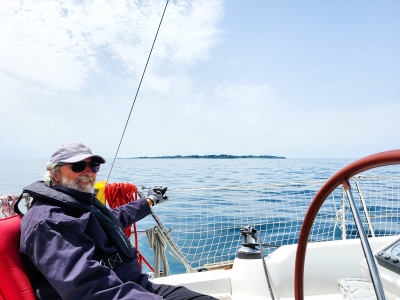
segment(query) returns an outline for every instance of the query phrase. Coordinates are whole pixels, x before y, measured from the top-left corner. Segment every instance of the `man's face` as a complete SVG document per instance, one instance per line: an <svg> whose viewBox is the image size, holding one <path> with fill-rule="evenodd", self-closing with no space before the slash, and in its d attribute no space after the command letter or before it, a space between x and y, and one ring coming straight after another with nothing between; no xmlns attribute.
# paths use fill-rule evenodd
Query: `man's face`
<svg viewBox="0 0 400 300"><path fill-rule="evenodd" d="M97 174L92 172L88 164L82 172L74 172L71 168L71 164L67 164L60 167L59 172L56 173L54 177L56 183L70 188L89 193L93 193ZM86 162L90 162L93 160L90 158L83 160Z"/></svg>

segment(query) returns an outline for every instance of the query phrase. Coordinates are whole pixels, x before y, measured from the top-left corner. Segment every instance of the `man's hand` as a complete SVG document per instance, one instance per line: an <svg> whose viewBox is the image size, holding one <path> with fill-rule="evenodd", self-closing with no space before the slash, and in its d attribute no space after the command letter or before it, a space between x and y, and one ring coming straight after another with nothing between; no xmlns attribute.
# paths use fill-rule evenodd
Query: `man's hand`
<svg viewBox="0 0 400 300"><path fill-rule="evenodd" d="M147 197L147 199L149 199L153 202L153 206L157 204L159 204L168 200L168 196L163 195L166 193L167 189L167 187L165 186L159 186L157 185L150 188Z"/></svg>

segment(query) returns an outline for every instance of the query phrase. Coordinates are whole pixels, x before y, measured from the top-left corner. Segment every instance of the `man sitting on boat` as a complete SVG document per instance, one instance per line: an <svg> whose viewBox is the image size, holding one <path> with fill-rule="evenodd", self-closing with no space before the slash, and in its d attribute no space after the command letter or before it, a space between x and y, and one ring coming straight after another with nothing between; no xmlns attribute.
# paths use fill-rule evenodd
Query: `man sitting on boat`
<svg viewBox="0 0 400 300"><path fill-rule="evenodd" d="M81 143L67 143L57 147L48 164L44 182L36 182L24 189L34 200L32 205L21 221L21 239L20 252L26 260L35 293L38 299L157 299L185 300L190 299L202 300L215 298L193 292L183 287L153 284L148 279L148 274L142 274L137 259L137 252L122 230L151 213L150 206L164 202L169 198L165 194L167 187L155 186L150 189L146 199L139 199L111 210L95 198L94 187L96 176L101 164L105 163L105 159L98 155L93 155L90 149Z"/></svg>

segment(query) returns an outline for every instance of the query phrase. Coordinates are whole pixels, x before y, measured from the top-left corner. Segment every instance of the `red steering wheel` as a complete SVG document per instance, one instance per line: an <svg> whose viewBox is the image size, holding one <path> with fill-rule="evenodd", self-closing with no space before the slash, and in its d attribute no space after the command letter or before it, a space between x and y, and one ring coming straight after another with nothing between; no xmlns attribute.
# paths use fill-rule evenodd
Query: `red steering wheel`
<svg viewBox="0 0 400 300"><path fill-rule="evenodd" d="M358 160L350 164L339 171L326 182L319 191L311 203L309 208L305 216L303 224L300 233L296 255L294 291L296 300L304 300L304 265L307 245L310 232L316 216L320 208L328 196L342 183L345 189L349 189L349 178L361 172L378 167L396 164L400 164L400 150L392 150L371 155Z"/></svg>

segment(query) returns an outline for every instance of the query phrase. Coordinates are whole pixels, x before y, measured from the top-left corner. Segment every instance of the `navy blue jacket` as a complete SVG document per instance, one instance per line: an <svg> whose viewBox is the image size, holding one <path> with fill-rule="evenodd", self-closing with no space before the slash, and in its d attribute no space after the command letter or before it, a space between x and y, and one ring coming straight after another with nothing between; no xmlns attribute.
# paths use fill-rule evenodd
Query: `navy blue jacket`
<svg viewBox="0 0 400 300"><path fill-rule="evenodd" d="M21 236L20 253L26 258L30 272L30 277L38 299L71 299L75 300L86 299L134 299L159 300L163 298L146 290L149 284L147 274L141 274L137 259L126 258L122 264L113 269L100 264L101 259L111 256L118 251L97 220L91 212L74 211L65 207L50 204L37 200L21 220ZM112 212L124 228L148 215L151 211L146 199L140 199L114 209Z"/></svg>

